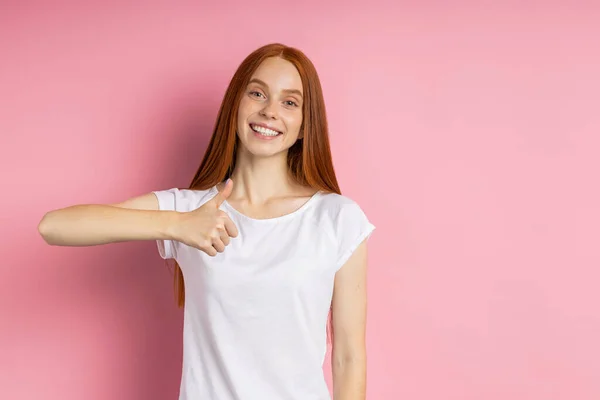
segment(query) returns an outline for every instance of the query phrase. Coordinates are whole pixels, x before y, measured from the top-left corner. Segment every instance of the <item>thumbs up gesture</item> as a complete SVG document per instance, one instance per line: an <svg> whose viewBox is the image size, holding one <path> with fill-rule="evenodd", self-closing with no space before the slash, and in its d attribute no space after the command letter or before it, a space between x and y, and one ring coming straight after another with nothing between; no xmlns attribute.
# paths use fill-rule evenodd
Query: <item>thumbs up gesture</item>
<svg viewBox="0 0 600 400"><path fill-rule="evenodd" d="M238 236L238 232L237 228L227 213L219 209L222 203L230 196L233 186L231 179L228 179L224 187L210 200L195 210L181 213L180 217L171 229L171 235L172 239L198 249L204 252L210 256L216 256L218 252L223 252L225 248L230 242L230 238L234 238Z"/></svg>

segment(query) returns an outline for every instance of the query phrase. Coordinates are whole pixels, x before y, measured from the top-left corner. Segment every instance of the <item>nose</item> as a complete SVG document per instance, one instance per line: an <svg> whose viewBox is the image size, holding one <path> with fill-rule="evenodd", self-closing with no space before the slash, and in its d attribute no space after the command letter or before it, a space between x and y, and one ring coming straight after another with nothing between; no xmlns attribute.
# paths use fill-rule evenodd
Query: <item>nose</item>
<svg viewBox="0 0 600 400"><path fill-rule="evenodd" d="M273 105L270 101L266 102L264 107L263 108L260 112L261 115L266 117L267 118L271 119L276 118L277 114Z"/></svg>

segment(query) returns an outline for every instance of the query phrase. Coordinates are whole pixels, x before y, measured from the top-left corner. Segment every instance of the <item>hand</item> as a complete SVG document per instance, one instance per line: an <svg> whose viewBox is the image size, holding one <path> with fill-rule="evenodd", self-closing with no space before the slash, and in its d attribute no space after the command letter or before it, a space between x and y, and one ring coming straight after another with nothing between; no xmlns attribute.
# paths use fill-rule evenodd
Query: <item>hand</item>
<svg viewBox="0 0 600 400"><path fill-rule="evenodd" d="M211 256L216 256L218 252L221 253L230 242L230 238L239 236L237 228L226 212L219 209L220 205L229 197L232 191L233 183L230 178L224 186L212 199L193 211L181 213L180 217L172 228L171 235L173 239L200 250Z"/></svg>

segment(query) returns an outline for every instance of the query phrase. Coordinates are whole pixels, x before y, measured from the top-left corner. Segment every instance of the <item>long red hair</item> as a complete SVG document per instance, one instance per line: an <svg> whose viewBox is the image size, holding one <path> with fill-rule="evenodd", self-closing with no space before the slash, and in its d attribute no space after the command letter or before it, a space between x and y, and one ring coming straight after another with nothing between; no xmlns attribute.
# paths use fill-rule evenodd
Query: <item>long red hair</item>
<svg viewBox="0 0 600 400"><path fill-rule="evenodd" d="M341 194L334 170L330 148L325 104L319 77L313 64L305 54L298 49L278 43L272 43L256 49L244 59L233 76L226 91L218 113L214 129L202 161L189 186L192 190L206 190L230 177L234 169L238 142L236 131L239 103L248 83L256 69L268 57L279 57L292 63L298 71L303 84L303 120L300 131L304 136L288 149L288 166L291 174L298 183L319 190ZM184 278L179 266L175 261L174 281L176 300L179 307L183 307L185 301Z"/></svg>

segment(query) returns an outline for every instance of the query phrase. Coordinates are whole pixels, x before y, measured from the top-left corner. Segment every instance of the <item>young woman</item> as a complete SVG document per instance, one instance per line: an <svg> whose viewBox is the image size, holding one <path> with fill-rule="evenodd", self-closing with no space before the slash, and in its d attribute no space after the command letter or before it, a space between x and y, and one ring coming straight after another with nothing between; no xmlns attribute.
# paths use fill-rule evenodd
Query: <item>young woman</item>
<svg viewBox="0 0 600 400"><path fill-rule="evenodd" d="M311 61L299 50L279 44L270 44L256 50L243 61L232 78L219 111L214 131L203 159L189 187L155 191L114 205L78 205L48 212L39 224L39 231L49 245L82 246L137 240L156 240L161 258L176 260L175 285L179 305L184 306L183 361L180 400L319 400L330 399L322 369L327 345L327 327L331 332L334 400L365 400L366 352L365 347L367 240L374 228L357 203L340 193L331 158L324 101L318 75Z"/></svg>

